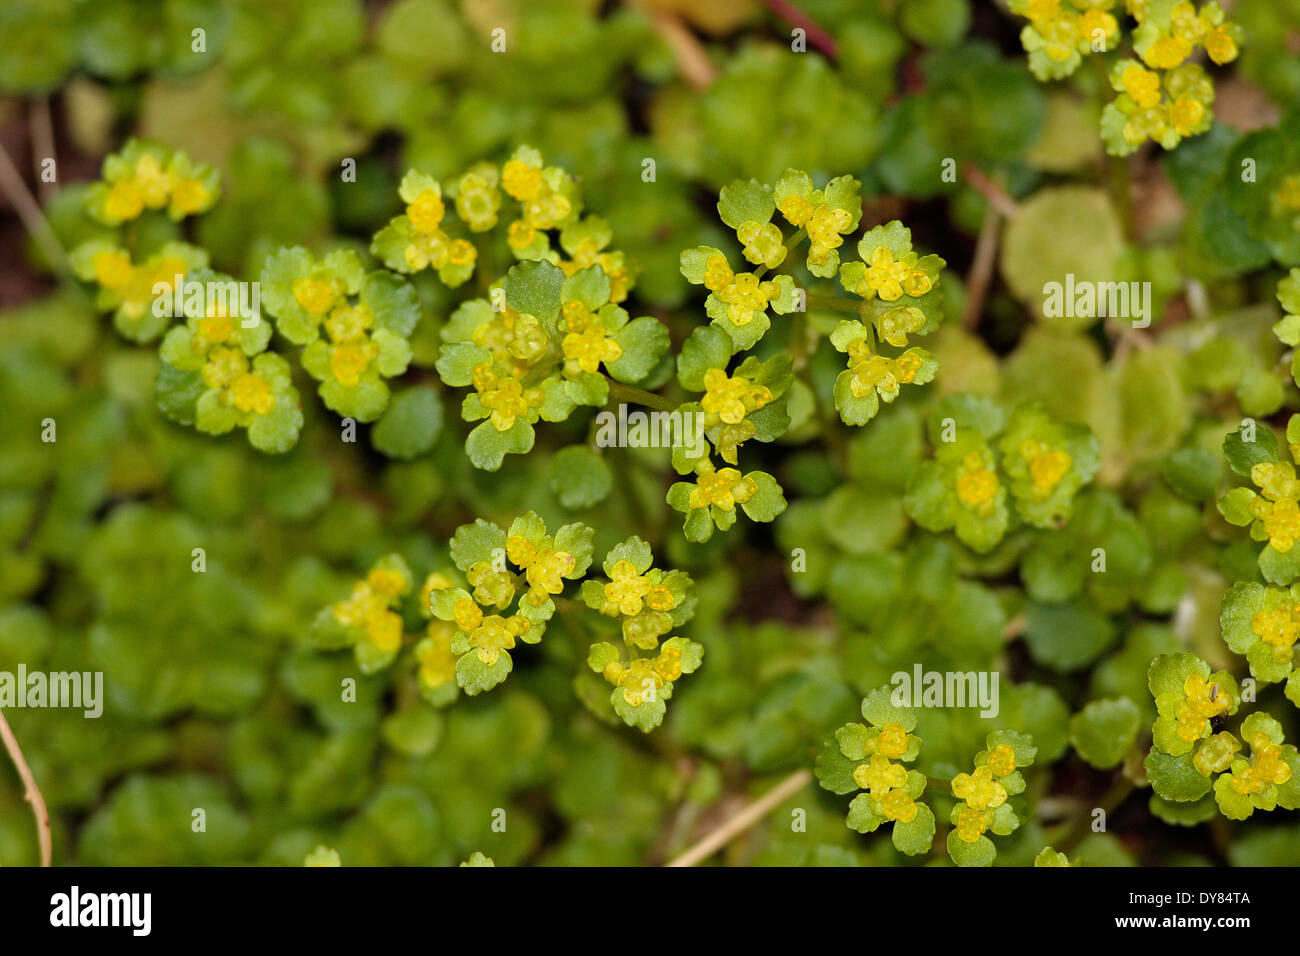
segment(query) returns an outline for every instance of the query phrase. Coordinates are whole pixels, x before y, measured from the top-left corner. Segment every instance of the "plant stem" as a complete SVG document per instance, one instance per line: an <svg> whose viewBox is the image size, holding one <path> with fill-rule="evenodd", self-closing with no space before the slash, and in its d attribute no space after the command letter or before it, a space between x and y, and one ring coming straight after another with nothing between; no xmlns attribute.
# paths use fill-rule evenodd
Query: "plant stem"
<svg viewBox="0 0 1300 956"><path fill-rule="evenodd" d="M796 27L803 29L810 44L830 59L835 59L838 55L838 47L833 37L797 5L789 0L761 0L764 4L775 14Z"/></svg>
<svg viewBox="0 0 1300 956"><path fill-rule="evenodd" d="M36 823L40 852L41 866L50 867L52 858L52 840L49 813L40 790L6 719L0 710L0 735L25 787L25 799L31 804Z"/></svg>
<svg viewBox="0 0 1300 956"><path fill-rule="evenodd" d="M667 398L646 390L609 379L609 401L640 404L655 409L669 412L673 412L678 408L678 404Z"/></svg>
<svg viewBox="0 0 1300 956"><path fill-rule="evenodd" d="M706 859L742 833L749 829L786 799L805 787L813 779L808 769L800 769L790 775L761 797L746 806L682 854L665 865L669 867L690 867Z"/></svg>
<svg viewBox="0 0 1300 956"><path fill-rule="evenodd" d="M6 151L0 145L0 189L9 199L27 231L39 246L53 269L62 275L70 271L67 258L40 206L26 185L19 171Z"/></svg>

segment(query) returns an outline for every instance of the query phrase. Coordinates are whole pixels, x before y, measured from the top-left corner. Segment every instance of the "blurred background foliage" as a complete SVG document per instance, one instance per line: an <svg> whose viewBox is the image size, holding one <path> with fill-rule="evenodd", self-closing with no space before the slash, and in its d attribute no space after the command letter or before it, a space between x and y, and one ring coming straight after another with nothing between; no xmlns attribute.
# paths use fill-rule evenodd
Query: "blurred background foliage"
<svg viewBox="0 0 1300 956"><path fill-rule="evenodd" d="M79 200L101 157L132 134L161 139L221 168L224 197L193 233L219 268L249 278L276 244L357 246L397 209L397 180L412 165L441 178L527 142L584 179L587 200L640 268L635 301L664 320L678 344L702 318L677 267L682 247L729 244L711 206L718 187L737 176L774 180L788 166L859 177L868 196L865 227L899 216L949 262L949 321L937 336L938 385L853 433L803 416L765 458L793 500L781 520L687 546L664 500L666 453L616 449L592 458L593 492L573 495L544 447L492 475L471 470L452 407L414 452L384 453L381 424L343 445L336 418L309 399L300 445L277 458L168 424L152 400L157 355L120 341L78 288L58 287L12 216L0 223L11 271L0 288L0 669L104 670L108 703L98 721L65 710L6 711L52 810L58 864L297 864L320 842L338 849L344 864L452 864L481 849L499 864L633 865L666 861L778 778L808 764L821 741L899 666L1002 671L1002 713L991 723L966 712L924 712L922 771L947 777L966 765L992 724L1032 732L1040 749L1029 791L1038 813L1001 848L1000 864L1023 864L1098 798L1114 774L1092 768L1071 748L1069 716L1094 699L1127 697L1151 720L1145 665L1155 653L1188 646L1217 667L1234 665L1217 633L1224 581L1257 577L1250 544L1232 536L1213 509L1222 435L1245 414L1265 418L1298 401L1277 342L1269 238L1218 188L1243 137L1300 104L1300 1L1240 0L1231 10L1248 35L1241 63L1219 76L1219 126L1170 155L1137 157L1131 208L1117 201L1096 129L1100 85L1091 74L1043 87L1026 70L1016 20L993 4L959 0L806 0L799 7L835 39L835 51L791 52L790 25L752 0L462 0L7 0L0 8L0 141L20 160L32 155L28 118L52 104L60 177L46 211L65 248L95 234ZM320 655L308 642L308 623L380 554L399 549L421 574L441 564L450 532L476 515L503 522L532 507L553 524L580 519L597 528L596 554L633 532L699 581L700 606L690 631L707 655L653 735L606 725L583 704L605 690L583 666L588 635L560 615L505 689L437 711L421 701L409 666L364 678L348 654ZM901 507L903 484L926 452L923 404L958 390L1042 401L1057 418L1087 421L1102 440L1103 472L1060 533L1022 529L985 557L912 528ZM1300 863L1300 825L1275 818L1197 830L1152 825L1145 793L1115 812L1108 832L1082 838L1072 855L1092 863ZM808 787L721 854L726 862L794 865L907 864L884 840L846 830L841 801ZM1139 344L1107 328L1036 316L1043 280L1074 268L1153 281L1158 322ZM965 169L995 180L1018 206L980 314L963 326L965 273L988 206ZM15 773L0 765L0 862L34 863L37 845ZM442 390L431 370L448 291L421 277L424 308L406 387ZM827 395L843 360L823 342L803 386ZM1107 579L1084 575L1085 543L1103 539L1111 559ZM549 448L583 441L577 421L548 430ZM39 442L42 419L57 419L58 443ZM357 702L339 700L344 678L357 679ZM189 570L194 547L206 549L206 573ZM494 28L506 29L507 54L489 48ZM804 548L808 570L791 572L792 549ZM189 827L196 807L207 810L206 834ZM807 811L806 832L791 831L792 809ZM356 183L340 180L343 160L356 160ZM939 173L949 157L964 171L947 182ZM656 160L655 182L642 182L643 159Z"/></svg>

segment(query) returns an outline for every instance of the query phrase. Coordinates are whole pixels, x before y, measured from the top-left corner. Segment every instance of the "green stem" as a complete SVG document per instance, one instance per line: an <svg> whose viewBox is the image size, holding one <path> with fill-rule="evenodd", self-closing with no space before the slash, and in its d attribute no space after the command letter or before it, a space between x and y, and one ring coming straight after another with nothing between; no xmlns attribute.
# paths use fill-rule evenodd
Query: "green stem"
<svg viewBox="0 0 1300 956"><path fill-rule="evenodd" d="M609 379L609 398L610 402L634 403L658 410L673 412L679 407L678 403L652 392Z"/></svg>

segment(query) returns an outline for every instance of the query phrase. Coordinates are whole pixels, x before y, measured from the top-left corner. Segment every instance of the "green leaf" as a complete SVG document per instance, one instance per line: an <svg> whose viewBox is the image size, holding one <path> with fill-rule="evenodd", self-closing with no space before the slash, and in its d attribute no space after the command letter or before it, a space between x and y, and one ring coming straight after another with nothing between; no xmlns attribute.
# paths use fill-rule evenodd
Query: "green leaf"
<svg viewBox="0 0 1300 956"><path fill-rule="evenodd" d="M564 272L546 260L534 260L520 263L510 268L504 281L507 304L519 313L530 314L546 324L554 323L562 303L561 295L565 279Z"/></svg>
<svg viewBox="0 0 1300 956"><path fill-rule="evenodd" d="M946 843L949 855L959 867L990 867L997 854L996 848L991 840L985 836L980 836L974 843L969 843L957 836L956 829L949 831Z"/></svg>
<svg viewBox="0 0 1300 956"><path fill-rule="evenodd" d="M909 856L918 855L929 851L935 834L935 818L929 807L923 804L917 804L917 816L910 822L896 821L893 826L892 841L897 850Z"/></svg>
<svg viewBox="0 0 1300 956"><path fill-rule="evenodd" d="M1191 753L1175 757L1152 748L1143 763L1148 779L1157 795L1166 800L1182 803L1198 800L1211 790L1211 780L1201 775L1194 767Z"/></svg>
<svg viewBox="0 0 1300 956"><path fill-rule="evenodd" d="M1244 423L1235 431L1230 433L1225 437L1223 445L1224 454L1230 467L1234 473L1243 477L1249 477L1252 468L1255 464L1267 462L1271 463L1279 461L1279 451L1276 436L1265 423ZM1253 431L1253 440L1248 441L1247 436Z"/></svg>
<svg viewBox="0 0 1300 956"><path fill-rule="evenodd" d="M466 440L465 451L475 467L487 471L498 471L506 454L525 454L532 449L535 437L533 426L519 419L510 429L504 432L499 431L488 421L482 422L472 430Z"/></svg>
<svg viewBox="0 0 1300 956"><path fill-rule="evenodd" d="M388 408L371 430L371 441L375 448L391 458L410 460L426 453L432 448L442 428L443 409L436 390L428 386L415 386L397 393L392 398Z"/></svg>
<svg viewBox="0 0 1300 956"><path fill-rule="evenodd" d="M560 450L553 455L547 465L548 481L552 491L563 506L569 509L578 509L590 507L605 499L613 487L613 476L602 455L588 446L574 445Z"/></svg>
<svg viewBox="0 0 1300 956"><path fill-rule="evenodd" d="M1136 705L1126 697L1092 701L1070 719L1070 739L1075 749L1086 762L1099 769L1108 769L1119 765L1134 743L1142 721L1141 713Z"/></svg>
<svg viewBox="0 0 1300 956"><path fill-rule="evenodd" d="M744 223L753 221L761 224L770 221L775 208L772 186L752 180L746 181L736 180L722 188L717 206L719 216L723 222L733 229L737 229Z"/></svg>

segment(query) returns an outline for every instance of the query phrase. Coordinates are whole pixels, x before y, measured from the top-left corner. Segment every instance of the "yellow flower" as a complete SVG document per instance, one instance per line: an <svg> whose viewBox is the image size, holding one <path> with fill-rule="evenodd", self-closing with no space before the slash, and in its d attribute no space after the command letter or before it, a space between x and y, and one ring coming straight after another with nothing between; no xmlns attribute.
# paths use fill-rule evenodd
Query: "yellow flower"
<svg viewBox="0 0 1300 956"><path fill-rule="evenodd" d="M229 386L240 376L247 374L248 368L247 357L237 349L226 347L215 347L208 355L207 360L201 372L201 377L205 385L211 389L221 389Z"/></svg>
<svg viewBox="0 0 1300 956"><path fill-rule="evenodd" d="M976 767L973 774L961 773L954 777L951 783L951 788L954 795L963 800L972 808L978 810L994 809L1005 803L1008 795L1004 786L993 778L993 772L988 765Z"/></svg>
<svg viewBox="0 0 1300 956"><path fill-rule="evenodd" d="M1206 107L1202 102L1187 95L1178 97L1169 107L1169 122L1174 131L1184 137L1194 135L1205 117Z"/></svg>
<svg viewBox="0 0 1300 956"><path fill-rule="evenodd" d="M230 398L235 407L243 413L254 412L260 415L268 415L273 408L275 401L269 381L261 374L244 374L236 377L230 387Z"/></svg>
<svg viewBox="0 0 1300 956"><path fill-rule="evenodd" d="M494 427L501 431L508 431L519 418L527 418L529 411L540 407L543 400L542 392L535 388L526 388L512 376L501 376L489 364L485 363L474 369L474 386L479 393L481 402L490 412L490 419Z"/></svg>
<svg viewBox="0 0 1300 956"><path fill-rule="evenodd" d="M601 608L602 613L611 615L617 613L627 616L637 615L642 609L645 598L649 593L652 586L648 579L638 574L634 565L628 560L618 560L610 570L610 582L604 585L604 601Z"/></svg>
<svg viewBox="0 0 1300 956"><path fill-rule="evenodd" d="M885 301L895 301L904 294L903 283L911 274L913 270L905 264L895 259L893 253L884 246L879 246L870 255L865 277L865 283L869 289Z"/></svg>
<svg viewBox="0 0 1300 956"><path fill-rule="evenodd" d="M1253 615L1251 622L1252 631L1265 643L1271 646L1273 659L1280 663L1291 661L1294 656L1294 644L1300 636L1300 603L1285 600L1270 611L1260 611Z"/></svg>
<svg viewBox="0 0 1300 956"><path fill-rule="evenodd" d="M202 211L210 206L212 199L211 191L199 180L191 178L186 178L176 181L171 194L171 206L175 213L186 215L191 215Z"/></svg>
<svg viewBox="0 0 1300 956"><path fill-rule="evenodd" d="M1206 53L1213 62L1219 65L1224 65L1236 59L1239 53L1238 45L1227 24L1221 24L1208 33L1204 41Z"/></svg>
<svg viewBox="0 0 1300 956"><path fill-rule="evenodd" d="M991 815L984 811L975 809L968 805L960 805L955 812L955 830L958 838L968 843L976 843L991 824Z"/></svg>
<svg viewBox="0 0 1300 956"><path fill-rule="evenodd" d="M137 160L134 172L134 180L144 205L152 209L159 209L167 204L169 194L174 180L154 155L146 153Z"/></svg>
<svg viewBox="0 0 1300 956"><path fill-rule="evenodd" d="M356 386L372 361L378 357L378 344L368 339L361 342L351 342L335 345L331 348L329 362L331 373L341 386L352 388Z"/></svg>
<svg viewBox="0 0 1300 956"><path fill-rule="evenodd" d="M367 584L377 593L389 599L403 596L410 591L411 583L409 578L399 570L379 567L369 571L367 577Z"/></svg>
<svg viewBox="0 0 1300 956"><path fill-rule="evenodd" d="M825 261L830 251L840 246L843 241L842 233L848 232L854 219L848 211L828 204L821 204L813 213L807 222L806 227L810 242L809 260L818 263Z"/></svg>
<svg viewBox="0 0 1300 956"><path fill-rule="evenodd" d="M482 618L481 623L468 634L468 644L477 650L478 659L485 665L491 667L497 663L501 653L514 647L516 637L526 632L530 625L526 618L516 615L507 619L495 614Z"/></svg>
<svg viewBox="0 0 1300 956"><path fill-rule="evenodd" d="M1016 767L1015 753L1013 748L1006 744L1000 744L992 749L988 754L987 765L994 776L999 778L1007 776L1015 771Z"/></svg>
<svg viewBox="0 0 1300 956"><path fill-rule="evenodd" d="M735 275L727 285L715 292L718 300L727 305L728 317L735 326L743 326L751 322L757 313L765 311L771 299L777 295L779 287L773 282L762 282L755 273L741 273Z"/></svg>
<svg viewBox="0 0 1300 956"><path fill-rule="evenodd" d="M787 251L783 243L783 237L779 227L772 223L760 223L756 221L747 221L737 228L737 237L744 246L743 255L750 262L764 265L769 268L775 268L784 261Z"/></svg>
<svg viewBox="0 0 1300 956"><path fill-rule="evenodd" d="M1047 499L1056 489L1073 464L1071 456L1063 450L1057 449L1033 439L1025 439L1019 447L1019 455L1027 464L1032 486L1031 494L1037 500Z"/></svg>
<svg viewBox="0 0 1300 956"><path fill-rule="evenodd" d="M380 650L386 653L393 653L401 646L402 636L402 620L395 612L385 610L370 619L367 623L366 630L368 639Z"/></svg>
<svg viewBox="0 0 1300 956"><path fill-rule="evenodd" d="M1300 535L1300 507L1295 499L1284 499L1275 503L1271 511L1263 520L1263 528L1268 537L1270 545L1278 552L1283 553L1289 552Z"/></svg>
<svg viewBox="0 0 1300 956"><path fill-rule="evenodd" d="M431 621L427 629L427 638L417 646L416 655L419 666L418 676L424 686L431 689L453 682L456 678L456 656L450 651L450 642L456 628L449 622Z"/></svg>
<svg viewBox="0 0 1300 956"><path fill-rule="evenodd" d="M681 658L682 654L680 648L673 646L665 646L653 662L654 672L668 684L680 678L682 674Z"/></svg>
<svg viewBox="0 0 1300 956"><path fill-rule="evenodd" d="M1161 100L1159 75L1135 63L1131 63L1124 68L1120 78L1120 82L1126 94L1141 108L1155 107Z"/></svg>
<svg viewBox="0 0 1300 956"><path fill-rule="evenodd" d="M223 344L232 339L236 333L234 318L222 312L222 314L212 314L198 319L195 323L195 335L191 343L193 350L197 353L202 353L208 350L211 346Z"/></svg>
<svg viewBox="0 0 1300 956"><path fill-rule="evenodd" d="M964 457L958 472L955 485L958 499L965 507L982 515L987 515L993 510L1000 485L997 475L987 465L983 456L977 451L970 451Z"/></svg>
<svg viewBox="0 0 1300 956"><path fill-rule="evenodd" d="M881 811L888 820L900 822L905 824L914 821L919 811L912 797L903 790L895 789L887 793L880 801Z"/></svg>
<svg viewBox="0 0 1300 956"><path fill-rule="evenodd" d="M1178 704L1176 711L1177 733L1184 741L1191 742L1204 737L1210 728L1210 718L1229 712L1231 702L1226 692L1217 682L1208 682L1198 674L1192 673L1187 677L1183 688L1185 699Z"/></svg>
<svg viewBox="0 0 1300 956"><path fill-rule="evenodd" d="M519 160L511 159L505 163L502 172L502 186L511 197L521 201L533 200L537 195L543 186L541 170Z"/></svg>
<svg viewBox="0 0 1300 956"><path fill-rule="evenodd" d="M1183 37L1172 35L1164 35L1157 39L1146 51L1143 55L1143 59L1148 66L1155 69L1170 70L1180 65L1190 56L1193 51L1192 43Z"/></svg>
<svg viewBox="0 0 1300 956"><path fill-rule="evenodd" d="M706 371L703 380L706 391L700 403L706 413L715 414L726 424L739 424L748 413L762 408L771 401L771 391L765 387L756 385L741 376L729 377L723 369L711 368Z"/></svg>
<svg viewBox="0 0 1300 956"><path fill-rule="evenodd" d="M645 658L637 658L625 667L619 666L610 669L615 676L614 685L622 690L625 701L632 707L638 707L647 701L655 699L660 689L669 683L655 670L653 661Z"/></svg>
<svg viewBox="0 0 1300 956"><path fill-rule="evenodd" d="M413 231L420 234L432 234L438 231L445 214L445 205L438 191L427 187L418 194L415 200L407 206L406 212Z"/></svg>
<svg viewBox="0 0 1300 956"><path fill-rule="evenodd" d="M326 330L334 343L352 342L363 339L367 330L373 325L374 316L371 308L365 304L349 305L343 304L334 309L325 323Z"/></svg>
<svg viewBox="0 0 1300 956"><path fill-rule="evenodd" d="M813 205L808 201L794 194L789 194L781 199L777 205L783 216L794 226L801 227L808 222L814 211Z"/></svg>
<svg viewBox="0 0 1300 956"><path fill-rule="evenodd" d="M525 578L535 594L560 594L563 589L563 576L571 572L576 564L576 559L570 552L544 547L538 550L534 558L528 565L525 571ZM543 603L541 599L534 603Z"/></svg>
<svg viewBox="0 0 1300 956"><path fill-rule="evenodd" d="M607 336L603 327L594 324L580 332L571 332L565 335L562 341L562 350L566 361L586 373L596 373L601 363L615 361L624 354L621 345L611 337Z"/></svg>
<svg viewBox="0 0 1300 956"><path fill-rule="evenodd" d="M907 770L902 764L893 762L883 755L878 753L872 755L867 762L859 764L853 771L854 782L862 789L866 790L876 797L881 797L893 789L905 786L907 781Z"/></svg>
<svg viewBox="0 0 1300 956"><path fill-rule="evenodd" d="M138 185L133 180L121 180L111 185L105 200L105 213L113 220L124 221L136 218L143 212L144 204L142 193Z"/></svg>
<svg viewBox="0 0 1300 956"><path fill-rule="evenodd" d="M693 509L716 506L728 511L733 510L736 504L742 504L750 499L757 491L757 484L753 479L742 476L739 470L732 468L724 468L713 472L701 474L698 479L696 487L691 490L689 498L689 506Z"/></svg>
<svg viewBox="0 0 1300 956"><path fill-rule="evenodd" d="M92 260L96 282L103 287L113 290L121 289L129 283L134 273L134 268L128 255L119 251L104 251L96 254Z"/></svg>
<svg viewBox="0 0 1300 956"><path fill-rule="evenodd" d="M303 309L312 315L324 315L332 309L340 297L343 291L340 283L333 279L321 279L299 278L294 280L292 287L294 298Z"/></svg>
<svg viewBox="0 0 1300 956"><path fill-rule="evenodd" d="M890 758L900 758L905 754L908 748L907 734L901 725L894 723L889 723L880 728L880 733L876 740L876 752Z"/></svg>

